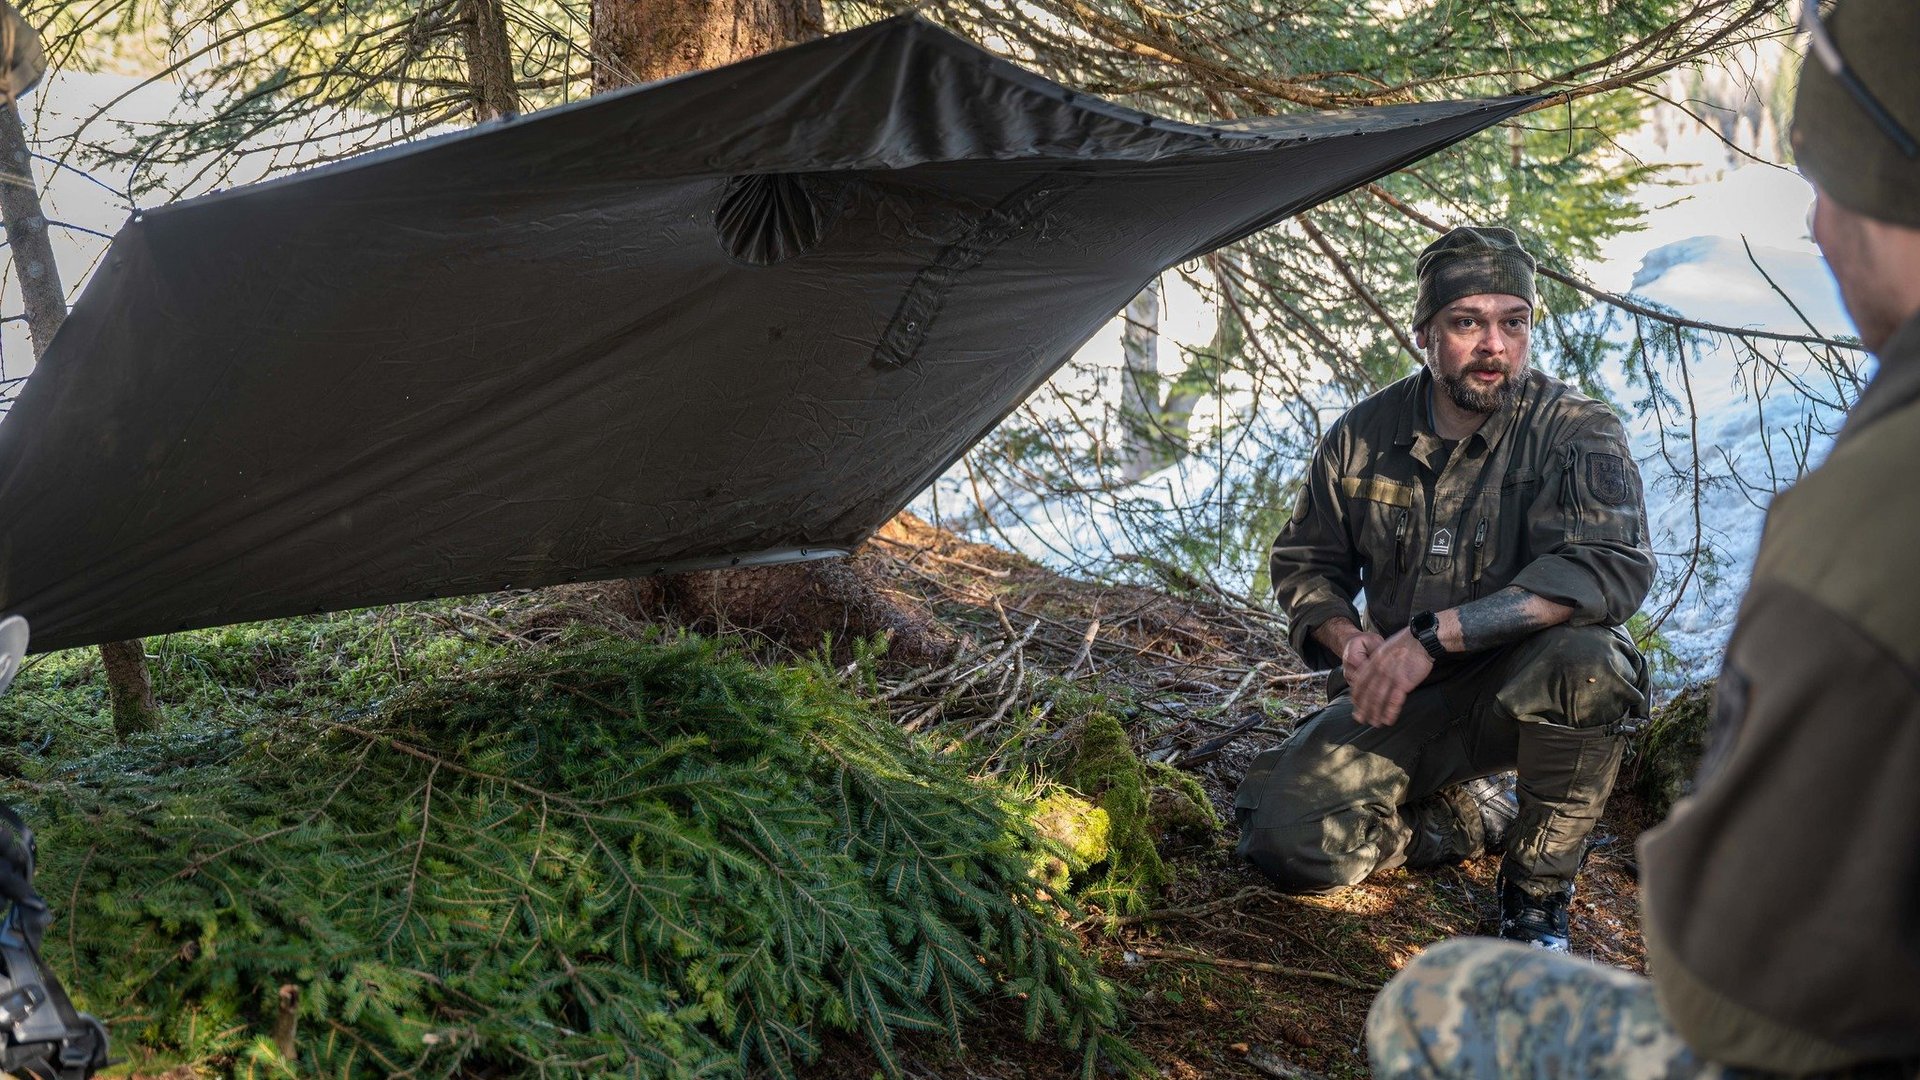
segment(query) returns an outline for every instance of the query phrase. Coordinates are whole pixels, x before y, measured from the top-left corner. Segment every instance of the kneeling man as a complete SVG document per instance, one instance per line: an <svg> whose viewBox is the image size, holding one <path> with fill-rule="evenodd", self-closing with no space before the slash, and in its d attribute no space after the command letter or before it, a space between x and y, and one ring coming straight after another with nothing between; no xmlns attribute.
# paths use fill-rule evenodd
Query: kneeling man
<svg viewBox="0 0 1920 1080"><path fill-rule="evenodd" d="M1622 627L1646 597L1654 572L1639 476L1619 421L1609 407L1528 366L1536 264L1507 228L1456 228L1419 257L1415 339L1427 356L1422 370L1360 403L1331 426L1316 451L1293 517L1274 544L1270 571L1297 650L1315 667L1334 667L1329 702L1279 747L1256 758L1236 797L1241 854L1286 890L1317 893L1355 884L1380 868L1434 866L1504 850L1500 880L1501 936L1565 951L1572 882L1621 762L1627 728L1647 711L1646 666ZM1489 776L1517 769L1517 794ZM1364 589L1368 617L1363 622L1355 602Z"/></svg>

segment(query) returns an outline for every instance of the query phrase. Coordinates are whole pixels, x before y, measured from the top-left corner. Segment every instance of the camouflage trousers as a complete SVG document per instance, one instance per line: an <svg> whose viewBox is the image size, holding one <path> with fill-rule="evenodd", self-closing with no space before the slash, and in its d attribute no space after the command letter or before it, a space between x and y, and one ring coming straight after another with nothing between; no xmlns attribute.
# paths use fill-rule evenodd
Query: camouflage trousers
<svg viewBox="0 0 1920 1080"><path fill-rule="evenodd" d="M1683 1080L1756 1075L1700 1059L1668 1024L1656 1004L1652 982L1643 976L1521 944L1463 937L1435 945L1407 965L1378 995L1367 1020L1367 1043L1375 1080L1553 1077L1562 1080L1643 1077Z"/></svg>

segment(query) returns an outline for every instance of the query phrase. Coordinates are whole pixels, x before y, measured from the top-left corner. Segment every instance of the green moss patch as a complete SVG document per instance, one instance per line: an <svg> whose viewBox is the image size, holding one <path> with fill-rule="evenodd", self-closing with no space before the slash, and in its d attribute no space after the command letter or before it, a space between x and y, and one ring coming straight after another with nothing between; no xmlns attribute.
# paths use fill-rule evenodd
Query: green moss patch
<svg viewBox="0 0 1920 1080"><path fill-rule="evenodd" d="M1093 878L1080 894L1111 912L1141 910L1172 878L1157 848L1158 841L1176 835L1188 841L1200 838L1210 839L1219 826L1204 792L1192 778L1169 766L1141 761L1120 721L1097 700L1079 703L1087 708L1070 758L1060 769L1061 779L1093 801L1108 817L1110 832L1109 850L1104 875Z"/></svg>

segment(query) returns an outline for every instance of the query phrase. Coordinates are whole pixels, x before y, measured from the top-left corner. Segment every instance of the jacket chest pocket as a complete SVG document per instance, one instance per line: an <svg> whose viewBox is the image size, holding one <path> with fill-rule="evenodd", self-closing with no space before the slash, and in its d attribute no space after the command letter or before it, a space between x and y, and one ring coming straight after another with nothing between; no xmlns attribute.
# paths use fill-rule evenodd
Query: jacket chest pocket
<svg viewBox="0 0 1920 1080"><path fill-rule="evenodd" d="M1378 476L1346 477L1341 480L1342 494L1349 498L1350 518L1356 525L1354 539L1365 564L1364 583L1372 602L1379 602L1393 593L1412 566L1412 546L1417 542L1415 517L1416 487L1411 483Z"/></svg>
<svg viewBox="0 0 1920 1080"><path fill-rule="evenodd" d="M1504 477L1498 492L1482 500L1477 515L1470 520L1471 533L1467 537L1467 583L1470 596L1476 598L1504 586L1530 558L1528 532L1531 507L1539 489L1539 475L1532 467L1521 467L1513 470Z"/></svg>

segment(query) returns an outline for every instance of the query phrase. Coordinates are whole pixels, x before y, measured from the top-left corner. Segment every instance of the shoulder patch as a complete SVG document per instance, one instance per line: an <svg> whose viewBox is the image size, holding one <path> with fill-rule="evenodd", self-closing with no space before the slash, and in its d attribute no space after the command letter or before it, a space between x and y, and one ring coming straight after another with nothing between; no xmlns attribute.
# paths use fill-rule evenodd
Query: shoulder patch
<svg viewBox="0 0 1920 1080"><path fill-rule="evenodd" d="M1588 468L1588 487L1596 499L1608 505L1620 505L1626 502L1630 495L1630 487L1623 458L1613 454L1597 452L1587 454Z"/></svg>

